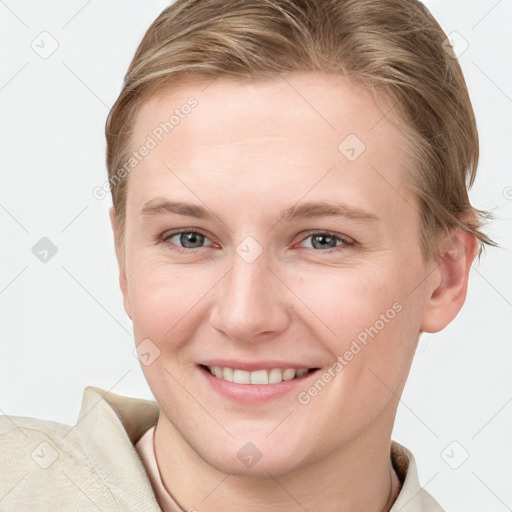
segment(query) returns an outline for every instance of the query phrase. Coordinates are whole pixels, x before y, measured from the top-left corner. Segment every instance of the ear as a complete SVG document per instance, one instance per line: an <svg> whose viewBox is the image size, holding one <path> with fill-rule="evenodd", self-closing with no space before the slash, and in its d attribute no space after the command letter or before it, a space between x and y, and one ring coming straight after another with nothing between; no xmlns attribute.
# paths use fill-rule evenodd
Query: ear
<svg viewBox="0 0 512 512"><path fill-rule="evenodd" d="M456 317L463 305L467 294L467 287L470 269L478 250L478 242L475 236L460 229L454 229L442 243L441 252L436 262L437 266L436 272L434 272L435 278L428 297L422 320L421 331L433 333L442 330Z"/></svg>
<svg viewBox="0 0 512 512"><path fill-rule="evenodd" d="M114 238L115 248L119 271L119 278L120 288L123 296L124 308L128 316L132 319L131 306L129 296L127 283L126 268L124 249L119 246L118 225L115 211L113 205L109 210L110 220Z"/></svg>

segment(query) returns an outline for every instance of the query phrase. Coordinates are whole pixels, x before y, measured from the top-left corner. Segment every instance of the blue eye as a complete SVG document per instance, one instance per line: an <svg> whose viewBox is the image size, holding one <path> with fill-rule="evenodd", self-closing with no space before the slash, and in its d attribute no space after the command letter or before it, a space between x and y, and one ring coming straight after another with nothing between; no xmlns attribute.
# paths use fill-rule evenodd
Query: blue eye
<svg viewBox="0 0 512 512"><path fill-rule="evenodd" d="M197 231L189 230L165 234L163 237L163 241L172 245L173 250L180 252L189 253L193 250L211 246L214 244L204 235ZM356 244L352 239L332 233L319 231L310 234L302 240L302 243L311 240L310 245L307 249L317 250L314 252L321 252L328 253L339 248L344 248Z"/></svg>
<svg viewBox="0 0 512 512"><path fill-rule="evenodd" d="M353 243L350 239L339 236L332 233L326 232L318 232L311 234L302 241L304 242L307 240L311 240L311 248L318 249L323 252L328 252L329 249L333 249L337 247L348 246L353 245Z"/></svg>
<svg viewBox="0 0 512 512"><path fill-rule="evenodd" d="M202 234L196 231L183 231L171 234L170 234L163 239L180 248L187 249L195 249L203 247L202 243L203 244L208 238ZM177 243L171 240L177 237Z"/></svg>

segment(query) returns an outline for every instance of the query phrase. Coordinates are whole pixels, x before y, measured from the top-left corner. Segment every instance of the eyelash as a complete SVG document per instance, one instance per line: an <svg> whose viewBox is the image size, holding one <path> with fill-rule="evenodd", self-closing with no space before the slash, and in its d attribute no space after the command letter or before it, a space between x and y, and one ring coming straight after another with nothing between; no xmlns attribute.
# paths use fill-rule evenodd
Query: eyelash
<svg viewBox="0 0 512 512"><path fill-rule="evenodd" d="M336 239L342 243L336 247L326 250L311 248L305 248L316 253L330 254L356 245L355 241L348 237L344 236L328 231L312 231L314 232L309 232L307 236L301 240L301 243L314 236L321 235L326 235ZM199 231L193 229L187 230L183 230L165 233L162 238L162 242L172 246L172 250L176 251L183 254L189 254L194 251L208 247L209 246L204 246L196 248L187 248L181 247L169 241L172 238L177 235L184 234L193 234L203 236L205 239L210 240L207 236Z"/></svg>

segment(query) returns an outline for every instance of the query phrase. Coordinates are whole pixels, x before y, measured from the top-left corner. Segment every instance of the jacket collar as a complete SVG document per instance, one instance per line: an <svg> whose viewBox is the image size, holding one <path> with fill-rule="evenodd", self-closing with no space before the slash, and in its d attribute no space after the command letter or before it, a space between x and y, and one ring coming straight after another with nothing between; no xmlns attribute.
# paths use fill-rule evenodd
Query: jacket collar
<svg viewBox="0 0 512 512"><path fill-rule="evenodd" d="M134 445L147 430L156 423L159 415L159 408L156 402L140 399L125 397L91 386L84 389L82 404L77 424L68 434L76 436L91 464L102 481L110 491L115 502L123 510L160 511L147 475L136 451Z"/></svg>
<svg viewBox="0 0 512 512"><path fill-rule="evenodd" d="M424 488L420 486L416 463L413 455L408 449L396 442L392 440L391 449L391 457L393 465L402 485L399 495L389 512L443 512L443 510L436 501Z"/></svg>

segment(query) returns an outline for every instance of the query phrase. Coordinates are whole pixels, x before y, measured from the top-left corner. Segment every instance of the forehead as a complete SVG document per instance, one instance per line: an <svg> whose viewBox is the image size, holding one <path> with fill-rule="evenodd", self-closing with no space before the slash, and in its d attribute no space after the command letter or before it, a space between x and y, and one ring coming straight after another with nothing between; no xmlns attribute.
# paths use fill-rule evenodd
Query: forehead
<svg viewBox="0 0 512 512"><path fill-rule="evenodd" d="M152 148L129 176L128 199L138 203L177 189L190 196L200 187L203 192L222 197L229 191L240 199L254 202L254 206L268 206L272 198L278 202L298 200L307 193L311 196L328 193L341 196L351 196L362 206L379 205L386 208L385 196L396 204L396 197L411 195L406 189L402 173L411 171L412 164L400 126L390 117L389 102L377 103L370 91L349 81L344 77L317 73L294 73L265 81L243 81L220 77L213 80L180 85L161 92L144 102L137 115L133 131L132 146L135 151L151 140ZM186 182L177 183L179 176L186 177Z"/></svg>
<svg viewBox="0 0 512 512"><path fill-rule="evenodd" d="M243 123L243 132L239 136L284 136L289 134L299 138L335 141L348 130L369 141L372 132L382 123L380 135L383 127L392 137L400 134L400 128L394 124L391 103L383 95L379 96L380 107L369 89L340 75L325 74L316 72L295 72L269 80L252 81L225 77L181 83L158 92L143 103L136 117L134 128L134 139L153 130L170 119L174 112L181 118L173 120L172 136L177 137L189 127L194 130L196 143L211 141L216 143L231 142L233 138L233 128L239 131ZM198 105L190 109L185 106L192 96ZM185 123L180 123L186 117L191 118ZM187 111L183 117L180 108Z"/></svg>

